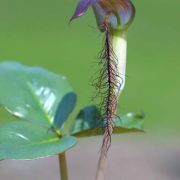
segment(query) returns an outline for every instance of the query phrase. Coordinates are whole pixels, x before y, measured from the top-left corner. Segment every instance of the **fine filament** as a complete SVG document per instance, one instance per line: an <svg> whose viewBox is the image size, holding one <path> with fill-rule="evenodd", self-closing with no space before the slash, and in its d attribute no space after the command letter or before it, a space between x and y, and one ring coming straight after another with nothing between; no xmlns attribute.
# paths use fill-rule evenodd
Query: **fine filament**
<svg viewBox="0 0 180 180"><path fill-rule="evenodd" d="M108 26L104 26L105 39L104 40L104 46L100 54L99 59L100 59L99 64L100 67L99 76L93 83L97 92L95 97L96 97L101 100L99 100L98 106L101 113L101 117L104 121L104 135L102 147L102 153L106 155L109 148L111 144L111 136L113 132L114 124L114 119L116 116L116 110L118 102L119 94L119 90L122 83L122 78L121 80L120 75L118 72L118 61L114 52L112 48L112 38L111 33L109 30Z"/></svg>

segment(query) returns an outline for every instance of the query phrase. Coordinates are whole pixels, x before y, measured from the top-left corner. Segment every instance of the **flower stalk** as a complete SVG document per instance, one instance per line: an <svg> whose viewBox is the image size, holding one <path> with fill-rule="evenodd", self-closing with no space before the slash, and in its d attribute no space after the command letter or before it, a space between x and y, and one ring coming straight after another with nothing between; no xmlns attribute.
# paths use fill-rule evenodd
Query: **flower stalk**
<svg viewBox="0 0 180 180"><path fill-rule="evenodd" d="M59 162L60 174L61 180L68 180L67 164L66 160L66 156L65 152L58 155Z"/></svg>

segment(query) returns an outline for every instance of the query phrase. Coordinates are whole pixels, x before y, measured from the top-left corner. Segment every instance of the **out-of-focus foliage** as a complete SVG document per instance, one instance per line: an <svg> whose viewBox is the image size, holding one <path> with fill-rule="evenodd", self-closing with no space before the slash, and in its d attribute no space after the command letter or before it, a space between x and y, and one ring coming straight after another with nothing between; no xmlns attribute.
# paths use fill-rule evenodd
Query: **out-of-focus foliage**
<svg viewBox="0 0 180 180"><path fill-rule="evenodd" d="M87 137L91 136L102 135L104 131L102 127L105 125L103 125L104 121L101 118L97 108L96 106L88 106L80 111L73 123L71 128L70 129L71 134L77 137ZM144 126L144 124L143 117L137 115L132 113L128 113L127 115L120 116L115 119L114 122L114 129L113 134L129 133L136 132L143 132Z"/></svg>

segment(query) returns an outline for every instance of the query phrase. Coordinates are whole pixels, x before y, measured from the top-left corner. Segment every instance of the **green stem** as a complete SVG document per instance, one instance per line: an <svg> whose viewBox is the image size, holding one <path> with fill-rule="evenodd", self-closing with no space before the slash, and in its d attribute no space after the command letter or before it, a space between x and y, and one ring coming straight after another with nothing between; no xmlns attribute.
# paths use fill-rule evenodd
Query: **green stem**
<svg viewBox="0 0 180 180"><path fill-rule="evenodd" d="M66 160L66 156L65 152L63 153L62 153L58 155L59 159L59 164L60 172L61 180L68 180L67 164Z"/></svg>

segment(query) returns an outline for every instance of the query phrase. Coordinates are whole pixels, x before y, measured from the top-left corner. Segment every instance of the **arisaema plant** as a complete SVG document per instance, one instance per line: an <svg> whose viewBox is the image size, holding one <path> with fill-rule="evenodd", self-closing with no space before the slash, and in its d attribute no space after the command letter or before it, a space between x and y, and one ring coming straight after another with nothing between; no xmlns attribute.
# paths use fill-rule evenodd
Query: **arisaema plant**
<svg viewBox="0 0 180 180"><path fill-rule="evenodd" d="M40 67L28 67L17 62L13 61L5 61L0 63L0 105L16 118L11 121L3 120L3 123L0 123L0 159L32 160L53 155L58 155L60 164L61 180L68 180L68 167L66 163L66 156L65 152L77 144L79 138L86 138L91 136L104 135L103 143L96 176L96 180L103 180L105 159L110 145L112 133L117 134L143 131L143 122L141 114L129 113L125 115L121 115L117 114L117 107L121 93L125 84L125 79L127 38L127 31L134 18L135 12L135 8L130 0L79 0L77 7L71 19L72 20L81 16L85 13L90 6L92 6L97 22L98 28L104 35L104 46L99 58L100 62L99 78L94 82L100 102L98 106L90 105L81 109L71 124L67 123L69 116L75 107L78 98L72 87L64 76L53 73Z"/></svg>

